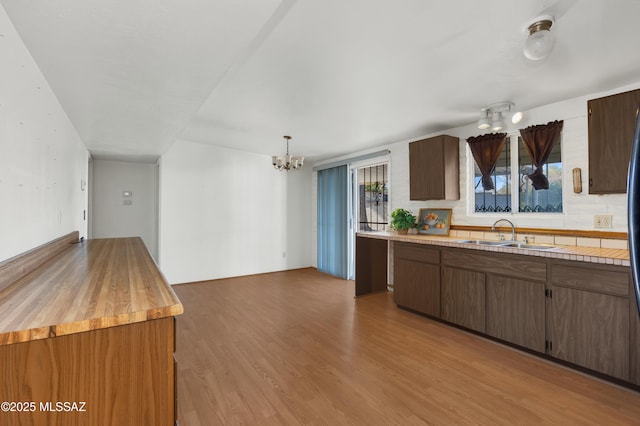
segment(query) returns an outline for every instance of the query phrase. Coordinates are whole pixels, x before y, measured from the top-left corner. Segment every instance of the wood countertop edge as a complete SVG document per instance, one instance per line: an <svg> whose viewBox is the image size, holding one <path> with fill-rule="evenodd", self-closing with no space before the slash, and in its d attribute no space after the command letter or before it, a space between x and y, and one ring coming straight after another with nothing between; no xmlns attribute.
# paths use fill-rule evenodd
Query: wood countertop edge
<svg viewBox="0 0 640 426"><path fill-rule="evenodd" d="M150 320L160 319L180 315L184 313L184 307L180 302L176 304L154 308L143 311L134 312L111 316L98 317L77 321L22 330L11 331L0 333L0 346L15 344L61 336L74 334L142 322Z"/></svg>
<svg viewBox="0 0 640 426"><path fill-rule="evenodd" d="M175 292L166 280L148 252L140 237L88 240L76 245L70 245L49 261L37 263L26 275L0 291L0 346L73 334L175 316L183 314L184 308ZM50 250L46 245L18 258L30 258L32 252L47 254Z"/></svg>

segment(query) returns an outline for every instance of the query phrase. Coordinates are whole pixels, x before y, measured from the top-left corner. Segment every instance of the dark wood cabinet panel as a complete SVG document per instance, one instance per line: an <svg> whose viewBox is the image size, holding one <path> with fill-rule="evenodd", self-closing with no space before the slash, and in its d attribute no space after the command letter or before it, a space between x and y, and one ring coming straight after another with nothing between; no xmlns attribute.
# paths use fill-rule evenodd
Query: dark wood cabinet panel
<svg viewBox="0 0 640 426"><path fill-rule="evenodd" d="M551 303L552 311L548 318L548 338L551 342L550 354L555 357L624 380L630 380L630 343L634 329L630 301L630 276L628 267L592 264L580 262L554 260L551 264Z"/></svg>
<svg viewBox="0 0 640 426"><path fill-rule="evenodd" d="M552 265L551 278L552 283L559 284L566 287L570 287L578 289L594 291L626 297L629 295L629 273L628 268L621 268L612 266L611 270L604 267L592 268L586 268L577 262L569 262L563 263L557 262Z"/></svg>
<svg viewBox="0 0 640 426"><path fill-rule="evenodd" d="M419 261L400 258L395 258L394 265L394 301L399 305L426 314L436 317L440 316L440 269L439 265L424 263Z"/></svg>
<svg viewBox="0 0 640 426"><path fill-rule="evenodd" d="M536 282L507 277L488 275L486 283L486 333L492 336L543 353L545 349L545 284L541 282Z"/></svg>
<svg viewBox="0 0 640 426"><path fill-rule="evenodd" d="M629 380L629 302L627 298L563 287L553 286L552 304L553 308L553 318L550 330L552 337L551 356L624 380Z"/></svg>
<svg viewBox="0 0 640 426"><path fill-rule="evenodd" d="M514 255L492 252L486 252L477 250L461 249L448 249L442 251L442 264L446 266L459 267L479 271L504 275L532 280L546 281L547 277L547 265L545 261L522 255Z"/></svg>
<svg viewBox="0 0 640 426"><path fill-rule="evenodd" d="M388 273L387 264L387 251L388 244L387 240L356 236L356 265L355 288L355 295L358 296L369 293L387 290L387 277Z"/></svg>
<svg viewBox="0 0 640 426"><path fill-rule="evenodd" d="M638 106L640 102L640 89L588 101L589 147L589 194L626 193L627 179L627 173Z"/></svg>
<svg viewBox="0 0 640 426"><path fill-rule="evenodd" d="M447 321L481 332L485 332L485 274L481 272L470 271L456 268L446 267L442 267L441 296L441 318Z"/></svg>
<svg viewBox="0 0 640 426"><path fill-rule="evenodd" d="M440 263L440 251L438 248L420 244L396 242L394 245L394 256L400 258L411 260L416 260L421 262L439 265Z"/></svg>
<svg viewBox="0 0 640 426"><path fill-rule="evenodd" d="M460 199L459 184L459 139L448 135L441 135L427 139L410 143L409 148L410 183L410 200L456 200Z"/></svg>

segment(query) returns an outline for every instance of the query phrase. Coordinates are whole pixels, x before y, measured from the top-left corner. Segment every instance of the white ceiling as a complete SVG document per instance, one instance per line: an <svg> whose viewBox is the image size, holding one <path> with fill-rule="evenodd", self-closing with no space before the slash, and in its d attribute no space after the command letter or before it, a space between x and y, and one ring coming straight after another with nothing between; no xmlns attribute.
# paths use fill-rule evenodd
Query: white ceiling
<svg viewBox="0 0 640 426"><path fill-rule="evenodd" d="M480 107L508 99L523 110L640 81L640 58L637 33L640 5L639 0L484 0L281 0L0 0L23 40L91 153L97 158L152 161L165 152L177 138L266 154L280 154L284 149L283 134L292 134L291 153L305 155L309 162L448 129L477 121ZM550 58L540 63L528 62L522 55L526 24L542 12L556 17L552 30L558 40Z"/></svg>

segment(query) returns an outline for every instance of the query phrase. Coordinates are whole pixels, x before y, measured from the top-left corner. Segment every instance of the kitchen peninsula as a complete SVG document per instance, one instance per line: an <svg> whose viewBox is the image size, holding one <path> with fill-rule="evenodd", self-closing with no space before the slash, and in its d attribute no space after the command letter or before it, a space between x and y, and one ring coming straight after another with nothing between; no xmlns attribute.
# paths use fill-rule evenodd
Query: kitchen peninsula
<svg viewBox="0 0 640 426"><path fill-rule="evenodd" d="M471 240L458 237L439 237L420 235L401 235L385 232L357 233L356 250L369 245L388 244L388 260L381 258L379 246L377 258L368 260L372 264L383 262L389 265L389 280L393 285L394 300L399 307L462 328L527 351L620 383L640 385L640 322L630 278L628 250L596 247L531 245L509 241ZM367 268L366 260L357 257L362 263L356 266L356 288L368 287L366 283L358 283L358 270Z"/></svg>
<svg viewBox="0 0 640 426"><path fill-rule="evenodd" d="M16 281L0 283L0 360L2 367L0 386L0 401L10 403L0 414L0 424L120 425L127 424L173 425L175 421L175 368L173 355L175 350L175 316L183 313L182 305L159 271L140 238L120 238L77 241L77 233L58 242L59 250L34 269L24 271ZM26 254L0 264L0 272L6 276L19 273L21 261L26 267L35 262ZM47 246L38 251L47 252Z"/></svg>

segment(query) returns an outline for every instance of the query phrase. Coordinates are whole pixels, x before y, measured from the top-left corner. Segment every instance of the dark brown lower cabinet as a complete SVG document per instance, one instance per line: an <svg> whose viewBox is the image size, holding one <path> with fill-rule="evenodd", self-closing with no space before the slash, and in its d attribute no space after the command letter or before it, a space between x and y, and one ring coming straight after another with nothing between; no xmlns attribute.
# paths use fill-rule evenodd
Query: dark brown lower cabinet
<svg viewBox="0 0 640 426"><path fill-rule="evenodd" d="M411 309L415 311L436 317L440 317L440 263L439 250L436 248L407 243L394 243L394 300L397 305Z"/></svg>
<svg viewBox="0 0 640 426"><path fill-rule="evenodd" d="M441 299L441 319L484 333L486 328L485 315L485 273L449 267L442 267L442 274Z"/></svg>
<svg viewBox="0 0 640 426"><path fill-rule="evenodd" d="M627 298L594 292L553 286L553 320L551 325L552 341L551 356L615 377L625 380L629 379L629 304Z"/></svg>
<svg viewBox="0 0 640 426"><path fill-rule="evenodd" d="M555 357L624 380L629 380L630 352L630 333L629 272L628 268L570 262L554 261L551 266L551 295L553 316L549 329L551 345L550 354Z"/></svg>
<svg viewBox="0 0 640 426"><path fill-rule="evenodd" d="M419 244L394 242L394 300L396 304L496 338L633 384L640 385L640 319L630 279L629 267L545 258L519 254L488 252L480 250L441 247Z"/></svg>
<svg viewBox="0 0 640 426"><path fill-rule="evenodd" d="M386 291L388 270L387 266L388 244L387 240L356 236L356 256L355 295L358 296L374 292Z"/></svg>
<svg viewBox="0 0 640 426"><path fill-rule="evenodd" d="M488 275L486 285L486 334L518 345L526 348L541 352L545 352L545 283L501 276Z"/></svg>

